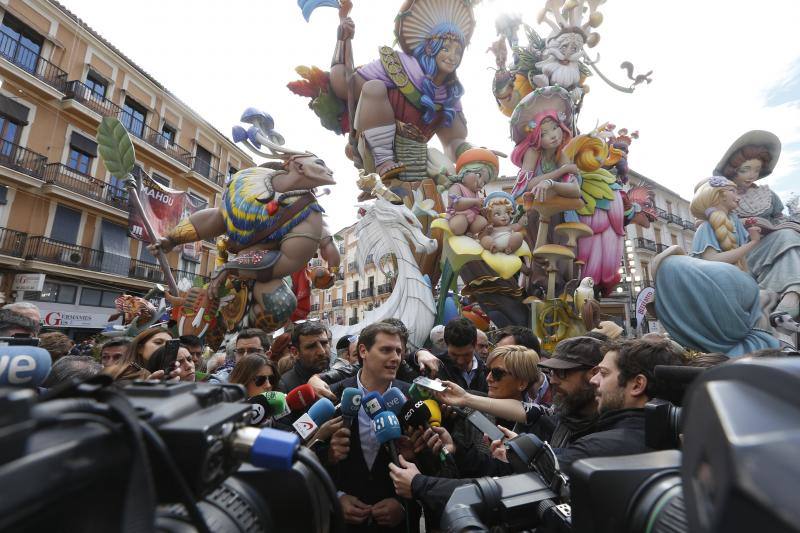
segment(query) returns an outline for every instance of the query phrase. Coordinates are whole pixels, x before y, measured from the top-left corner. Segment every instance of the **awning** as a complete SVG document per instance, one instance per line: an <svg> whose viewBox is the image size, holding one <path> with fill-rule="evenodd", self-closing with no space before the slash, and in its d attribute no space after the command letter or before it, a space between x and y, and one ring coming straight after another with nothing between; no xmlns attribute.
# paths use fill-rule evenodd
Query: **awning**
<svg viewBox="0 0 800 533"><path fill-rule="evenodd" d="M0 95L0 113L9 117L15 122L21 125L29 125L28 119L29 109L23 105L4 95Z"/></svg>
<svg viewBox="0 0 800 533"><path fill-rule="evenodd" d="M72 132L70 140L70 145L74 148L92 157L97 157L97 143L90 139L76 132Z"/></svg>

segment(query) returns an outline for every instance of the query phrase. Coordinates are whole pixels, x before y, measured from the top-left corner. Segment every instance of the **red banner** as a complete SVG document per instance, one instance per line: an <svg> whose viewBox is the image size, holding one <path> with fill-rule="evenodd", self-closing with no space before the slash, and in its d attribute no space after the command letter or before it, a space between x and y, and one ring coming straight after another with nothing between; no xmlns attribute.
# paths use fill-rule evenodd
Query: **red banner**
<svg viewBox="0 0 800 533"><path fill-rule="evenodd" d="M166 234L176 226L182 219L187 217L203 207L196 204L187 192L167 188L145 176L143 183L143 193L142 204L145 214L157 235L162 236ZM146 242L150 242L140 216L131 209L128 222L128 232L131 238ZM200 243L187 243L182 250L184 257L198 261L200 257Z"/></svg>

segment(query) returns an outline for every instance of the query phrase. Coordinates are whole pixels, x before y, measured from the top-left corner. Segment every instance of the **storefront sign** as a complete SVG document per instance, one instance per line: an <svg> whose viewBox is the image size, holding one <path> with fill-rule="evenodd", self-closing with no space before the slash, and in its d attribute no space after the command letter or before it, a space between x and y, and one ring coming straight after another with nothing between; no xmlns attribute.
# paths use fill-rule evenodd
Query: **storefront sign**
<svg viewBox="0 0 800 533"><path fill-rule="evenodd" d="M43 320L44 327L79 328L85 328L102 329L107 325L109 316L113 310L107 314L103 314L74 311L48 311L42 310Z"/></svg>
<svg viewBox="0 0 800 533"><path fill-rule="evenodd" d="M12 287L12 291L32 291L41 292L45 281L45 274L41 273L24 273L20 274L16 274L13 281Z"/></svg>

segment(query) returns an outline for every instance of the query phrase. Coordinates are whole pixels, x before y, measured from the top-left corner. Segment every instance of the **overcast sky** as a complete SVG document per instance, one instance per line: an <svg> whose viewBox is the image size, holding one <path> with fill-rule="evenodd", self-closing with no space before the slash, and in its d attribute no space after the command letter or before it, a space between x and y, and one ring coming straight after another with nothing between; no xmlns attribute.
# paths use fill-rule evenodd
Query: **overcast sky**
<svg viewBox="0 0 800 533"><path fill-rule="evenodd" d="M600 66L607 76L625 86L626 77L618 64L629 59L640 73L653 70L653 84L640 86L633 94L618 93L594 75L586 82L591 86L578 125L584 132L605 121L640 131L641 138L631 147L630 166L690 199L695 182L709 175L729 144L748 129L767 129L777 134L783 142L783 155L767 183L784 197L800 190L800 51L796 35L800 4L797 0L734 2L727 0L610 0L599 9L604 14L600 42L590 53L600 55ZM322 199L334 231L356 220L356 172L343 153L345 139L323 129L304 98L291 94L285 83L298 78L292 69L298 65L316 65L328 70L335 40L337 11L320 7L306 24L295 0L226 1L192 0L137 0L124 9L121 3L96 0L61 0L65 5L212 124L227 135L245 108L252 105L271 113L288 146L315 152L334 170L337 181L333 194ZM500 12L516 12L545 35L547 29L535 26L535 19L545 0L485 0L476 10L478 26L458 73L466 91L463 101L472 143L511 153L507 118L497 111L491 92L494 60L485 50L496 38L493 21ZM393 22L401 0L354 0L353 18L356 25L354 48L356 64L377 59L377 47L393 43ZM501 173L516 174L516 169L506 160Z"/></svg>

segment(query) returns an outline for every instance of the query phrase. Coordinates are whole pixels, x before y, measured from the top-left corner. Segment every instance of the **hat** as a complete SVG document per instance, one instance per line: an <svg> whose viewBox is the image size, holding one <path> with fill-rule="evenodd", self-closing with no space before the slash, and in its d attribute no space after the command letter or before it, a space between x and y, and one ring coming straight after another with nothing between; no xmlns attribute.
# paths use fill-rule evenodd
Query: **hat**
<svg viewBox="0 0 800 533"><path fill-rule="evenodd" d="M484 207L488 207L491 201L500 198L505 199L510 205L514 206L515 202L512 196L508 193L504 191L495 191L486 196L484 203Z"/></svg>
<svg viewBox="0 0 800 533"><path fill-rule="evenodd" d="M336 348L337 352L340 350L348 349L351 342L358 339L358 335L351 335L349 336L345 335L338 340L336 344Z"/></svg>
<svg viewBox="0 0 800 533"><path fill-rule="evenodd" d="M471 2L467 0L406 0L401 7L398 16L396 17L395 36L402 49L406 54L413 55L414 50L427 39L434 37L436 30L444 24L452 24L461 32L464 38L465 46L469 44L476 24Z"/></svg>
<svg viewBox="0 0 800 533"><path fill-rule="evenodd" d="M556 85L537 89L524 97L515 108L510 120L511 136L516 145L524 140L530 132L534 130L545 117L542 113L552 112L572 131L574 109L571 97L566 90Z"/></svg>
<svg viewBox="0 0 800 533"><path fill-rule="evenodd" d="M465 165L472 163L483 163L494 167L496 175L499 170L499 159L497 155L490 150L483 148L471 148L466 150L457 158L456 165L456 173L460 172Z"/></svg>
<svg viewBox="0 0 800 533"><path fill-rule="evenodd" d="M568 370L582 367L591 368L595 367L602 361L603 355L601 349L603 343L598 339L585 336L581 336L566 339L557 344L550 358L540 362L539 366L547 368Z"/></svg>
<svg viewBox="0 0 800 533"><path fill-rule="evenodd" d="M774 134L770 132L762 130L752 130L739 137L728 149L716 166L712 175L717 175L722 176L724 168L731 157L738 151L744 147L749 145L756 146L762 146L767 149L771 157L769 162L761 171L761 178L765 177L772 173L776 165L780 155L781 149L781 143L778 137Z"/></svg>

